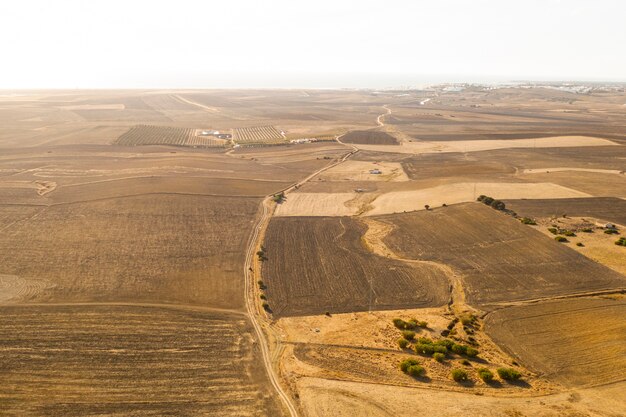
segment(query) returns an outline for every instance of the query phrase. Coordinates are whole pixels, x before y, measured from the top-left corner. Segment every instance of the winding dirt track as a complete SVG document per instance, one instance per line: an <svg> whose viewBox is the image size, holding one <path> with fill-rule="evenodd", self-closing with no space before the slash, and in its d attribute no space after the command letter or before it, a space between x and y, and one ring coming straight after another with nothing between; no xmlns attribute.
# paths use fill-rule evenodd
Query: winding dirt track
<svg viewBox="0 0 626 417"><path fill-rule="evenodd" d="M267 332L271 332L265 317L255 301L254 280L254 273L255 269L254 256L260 246L264 232L276 207L272 200L273 195L268 195L261 204L261 212L248 244L244 266L246 308L259 342L264 365L267 369L268 377L272 385L284 403L291 417L298 417L298 412L290 397L283 389L280 384L280 380L274 368L274 363L277 359L277 355L270 356L268 341L263 326ZM353 146L351 151L338 160L318 170L307 177L282 191L285 195L295 190L321 173L344 162L359 150Z"/></svg>

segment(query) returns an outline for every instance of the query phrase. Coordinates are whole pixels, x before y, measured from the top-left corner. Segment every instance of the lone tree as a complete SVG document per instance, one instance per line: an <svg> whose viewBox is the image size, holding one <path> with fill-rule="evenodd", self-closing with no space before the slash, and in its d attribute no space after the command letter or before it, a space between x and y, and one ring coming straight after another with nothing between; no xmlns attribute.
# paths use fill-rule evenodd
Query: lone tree
<svg viewBox="0 0 626 417"><path fill-rule="evenodd" d="M426 208L424 209L429 210L430 206L427 204L423 206Z"/></svg>

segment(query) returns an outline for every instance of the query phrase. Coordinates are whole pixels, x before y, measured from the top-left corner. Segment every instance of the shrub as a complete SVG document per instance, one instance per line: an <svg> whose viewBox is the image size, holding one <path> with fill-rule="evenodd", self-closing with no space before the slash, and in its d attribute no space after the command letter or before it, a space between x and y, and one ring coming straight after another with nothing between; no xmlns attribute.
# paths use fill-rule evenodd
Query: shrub
<svg viewBox="0 0 626 417"><path fill-rule="evenodd" d="M467 366L471 366L471 364L469 360L465 359L463 359L462 361L461 359L461 364Z"/></svg>
<svg viewBox="0 0 626 417"><path fill-rule="evenodd" d="M407 323L403 320L398 318L394 318L393 321L394 326L399 329L405 329Z"/></svg>
<svg viewBox="0 0 626 417"><path fill-rule="evenodd" d="M433 350L435 353L439 353L444 354L444 355L448 353L448 351L447 347L442 345L438 345L434 344L433 346Z"/></svg>
<svg viewBox="0 0 626 417"><path fill-rule="evenodd" d="M260 281L257 281L259 288L259 289L264 290L267 288L263 281L262 280L258 280Z"/></svg>
<svg viewBox="0 0 626 417"><path fill-rule="evenodd" d="M421 328L426 328L428 327L428 323L425 321L419 321L418 323L417 321L417 326Z"/></svg>
<svg viewBox="0 0 626 417"><path fill-rule="evenodd" d="M576 235L573 231L567 230L565 230L561 233L564 235L570 237L575 237Z"/></svg>
<svg viewBox="0 0 626 417"><path fill-rule="evenodd" d="M524 217L519 220L524 224L531 225L536 225L536 221L533 219L526 217Z"/></svg>
<svg viewBox="0 0 626 417"><path fill-rule="evenodd" d="M399 346L401 349L405 349L409 346L409 342L404 338L399 338L397 342Z"/></svg>
<svg viewBox="0 0 626 417"><path fill-rule="evenodd" d="M451 372L451 376L454 381L459 382L467 381L468 379L468 375L466 371L462 369L453 369Z"/></svg>
<svg viewBox="0 0 626 417"><path fill-rule="evenodd" d="M585 228L581 230L583 231L581 232L589 233L593 233L593 230L590 228Z"/></svg>
<svg viewBox="0 0 626 417"><path fill-rule="evenodd" d="M421 338L418 338L418 342L424 344L433 344L433 341L431 339L423 337L419 337Z"/></svg>
<svg viewBox="0 0 626 417"><path fill-rule="evenodd" d="M436 352L433 355L433 359L437 361L438 362L443 362L445 358L445 354L444 353Z"/></svg>
<svg viewBox="0 0 626 417"><path fill-rule="evenodd" d="M494 201L494 199L490 197L485 197L482 201L483 203L487 205L491 205Z"/></svg>
<svg viewBox="0 0 626 417"><path fill-rule="evenodd" d="M619 234L619 233L617 229L607 229L603 231L605 232L603 233L608 234Z"/></svg>
<svg viewBox="0 0 626 417"><path fill-rule="evenodd" d="M558 242L563 242L561 243L568 242L568 239L562 236L556 236L554 239Z"/></svg>
<svg viewBox="0 0 626 417"><path fill-rule="evenodd" d="M497 210L505 210L505 203L499 200L495 200L489 205L493 208Z"/></svg>
<svg viewBox="0 0 626 417"><path fill-rule="evenodd" d="M417 354L432 355L434 352L434 347L432 344L428 344L418 343L416 344L415 345L415 350Z"/></svg>
<svg viewBox="0 0 626 417"><path fill-rule="evenodd" d="M488 383L492 381L494 377L494 374L489 370L485 368L479 368L477 371L478 375L483 382Z"/></svg>
<svg viewBox="0 0 626 417"><path fill-rule="evenodd" d="M456 343L452 345L451 350L455 353L461 355L466 354L467 350L467 346L461 345Z"/></svg>
<svg viewBox="0 0 626 417"><path fill-rule="evenodd" d="M264 303L263 301L262 306L266 311L269 311L270 309L269 303L265 302Z"/></svg>
<svg viewBox="0 0 626 417"><path fill-rule="evenodd" d="M483 195L481 195L477 198L477 202L478 200L479 202L484 200L487 196Z"/></svg>
<svg viewBox="0 0 626 417"><path fill-rule="evenodd" d="M576 246L581 247L585 246L584 245L582 242L578 242L577 241Z"/></svg>
<svg viewBox="0 0 626 417"><path fill-rule="evenodd" d="M478 355L479 351L476 349L471 347L467 347L465 354L469 357L475 357Z"/></svg>
<svg viewBox="0 0 626 417"><path fill-rule="evenodd" d="M510 368L499 368L498 367L497 372L501 379L512 381L510 380L516 380L520 379L521 375L521 373L514 369Z"/></svg>
<svg viewBox="0 0 626 417"><path fill-rule="evenodd" d="M400 369L404 372L406 373L407 372L409 367L412 366L419 365L419 361L415 359L410 358L403 360L400 364Z"/></svg>
<svg viewBox="0 0 626 417"><path fill-rule="evenodd" d="M558 229L554 227L550 227L549 229L548 227L548 231L553 234L557 234L558 230Z"/></svg>
<svg viewBox="0 0 626 417"><path fill-rule="evenodd" d="M448 349L450 349L454 343L452 340L448 339L443 339L436 341L434 344L438 346L443 346L447 348Z"/></svg>
<svg viewBox="0 0 626 417"><path fill-rule="evenodd" d="M403 330L402 333L402 337L407 340L413 340L415 337L415 332L408 330Z"/></svg>
<svg viewBox="0 0 626 417"><path fill-rule="evenodd" d="M407 372L410 376L415 377L419 377L424 375L425 371L425 370L422 366L418 365L412 365L408 367Z"/></svg>
<svg viewBox="0 0 626 417"><path fill-rule="evenodd" d="M265 300L267 300L267 298L265 294L260 294L260 299Z"/></svg>
<svg viewBox="0 0 626 417"><path fill-rule="evenodd" d="M619 239L615 242L616 245L621 246L626 246L626 238L623 237Z"/></svg>

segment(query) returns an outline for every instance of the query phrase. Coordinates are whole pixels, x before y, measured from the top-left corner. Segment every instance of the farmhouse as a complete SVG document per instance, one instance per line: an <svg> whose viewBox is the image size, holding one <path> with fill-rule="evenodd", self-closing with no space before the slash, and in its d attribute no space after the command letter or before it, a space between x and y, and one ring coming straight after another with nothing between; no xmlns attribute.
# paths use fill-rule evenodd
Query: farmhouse
<svg viewBox="0 0 626 417"><path fill-rule="evenodd" d="M599 221L595 223L596 225L596 226L607 229L616 229L616 228L615 224L611 223L603 222Z"/></svg>
<svg viewBox="0 0 626 417"><path fill-rule="evenodd" d="M379 175L377 174L382 174L382 171L379 169L373 169L369 171L370 174L374 174Z"/></svg>

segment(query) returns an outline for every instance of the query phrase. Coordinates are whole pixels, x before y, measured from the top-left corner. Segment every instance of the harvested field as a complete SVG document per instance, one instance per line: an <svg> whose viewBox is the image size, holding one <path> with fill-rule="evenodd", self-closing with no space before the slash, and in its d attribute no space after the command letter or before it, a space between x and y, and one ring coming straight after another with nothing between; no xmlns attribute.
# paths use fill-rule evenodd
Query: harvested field
<svg viewBox="0 0 626 417"><path fill-rule="evenodd" d="M515 211L521 216L535 218L544 218L561 217L565 214L571 217L590 217L598 219L621 224L626 225L626 200L618 198L606 197L600 197L596 198L576 198L554 199L518 200L506 200L507 207Z"/></svg>
<svg viewBox="0 0 626 417"><path fill-rule="evenodd" d="M384 240L388 247L403 258L441 262L452 267L462 276L468 303L488 309L495 305L524 300L626 287L626 277L598 264L511 217L479 203L469 203L434 210L377 217L376 219L390 224L395 228Z"/></svg>
<svg viewBox="0 0 626 417"><path fill-rule="evenodd" d="M617 146L618 144L609 140L595 137L573 136L564 136L562 137L548 137L532 139L488 140L478 140L448 141L436 142L432 141L404 142L399 146L358 144L358 148L369 151L380 152L403 153L408 154L461 152L465 153L499 149L520 148L538 148L604 146Z"/></svg>
<svg viewBox="0 0 626 417"><path fill-rule="evenodd" d="M392 162L369 162L348 160L322 173L318 178L327 181L383 181L400 182L409 180L401 164ZM381 173L372 173L371 170L377 170Z"/></svg>
<svg viewBox="0 0 626 417"><path fill-rule="evenodd" d="M360 144L383 145L398 145L399 143L395 137L385 132L377 130L361 130L357 131L351 131L340 137L340 140L345 143Z"/></svg>
<svg viewBox="0 0 626 417"><path fill-rule="evenodd" d="M270 144L281 143L285 141L285 138L281 132L273 126L258 126L256 127L246 127L233 129L233 141L242 144Z"/></svg>
<svg viewBox="0 0 626 417"><path fill-rule="evenodd" d="M425 388L404 387L391 385L340 381L332 379L310 378L302 378L297 381L298 390L302 404L310 417L348 416L383 417L405 415L409 409L411 415L420 417L437 416L445 417L472 416L505 417L574 417L592 415L618 417L616 410L625 409L626 403L622 394L626 386L626 382L610 385L535 397L504 397L500 395L474 395L472 389L465 392L454 392Z"/></svg>
<svg viewBox="0 0 626 417"><path fill-rule="evenodd" d="M267 284L268 299L275 316L287 316L358 311L439 306L448 300L448 281L445 274L436 266L421 264L410 264L385 258L367 251L361 240L366 229L365 225L352 218L332 218L293 217L271 219L264 241L268 260L263 262L262 273L263 279Z"/></svg>
<svg viewBox="0 0 626 417"><path fill-rule="evenodd" d="M527 174L519 175L521 179L540 182L550 182L574 189L598 197L615 197L626 198L626 175L620 175L592 172L569 171L571 172L556 172Z"/></svg>
<svg viewBox="0 0 626 417"><path fill-rule="evenodd" d="M219 148L227 146L228 142L223 140L211 137L200 137L195 135L195 129L159 126L140 125L132 128L117 139L114 144L128 146L151 145L162 145Z"/></svg>
<svg viewBox="0 0 626 417"><path fill-rule="evenodd" d="M479 195L487 195L498 199L521 198L529 199L550 197L555 198L582 197L589 196L584 193L549 183L453 183L420 190L391 192L383 194L371 203L372 208L366 215L375 215L407 211L424 210L426 205L433 207L475 201Z"/></svg>
<svg viewBox="0 0 626 417"><path fill-rule="evenodd" d="M0 402L5 415L57 415L70 416L103 415L111 416L204 415L236 416L251 415L276 416L282 413L267 382L264 369L253 357L254 346L251 327L244 315L147 307L91 305L87 306L37 306L1 307L0 338Z"/></svg>
<svg viewBox="0 0 626 417"><path fill-rule="evenodd" d="M356 207L350 207L347 203L356 197L357 193L301 193L297 192L289 194L285 201L278 205L275 212L275 216L281 217L296 216L348 216L356 213Z"/></svg>
<svg viewBox="0 0 626 417"><path fill-rule="evenodd" d="M243 283L241 273L248 233L258 209L259 200L254 198L239 198L157 194L41 207L30 217L8 225L0 236L0 274L17 276L25 280L43 280L49 283L46 288L19 301L38 302L137 301L207 305L225 308L243 308ZM13 206L0 206L0 212L14 212Z"/></svg>
<svg viewBox="0 0 626 417"><path fill-rule="evenodd" d="M597 385L626 380L624 372L626 368L626 301L622 299L590 298L559 300L503 309L490 313L485 322L486 330L491 337L525 365L547 376L568 386Z"/></svg>

